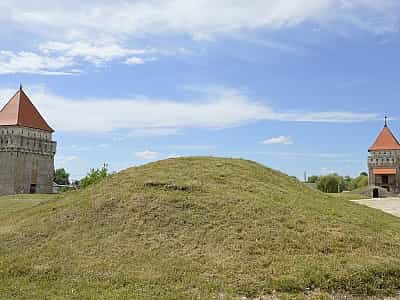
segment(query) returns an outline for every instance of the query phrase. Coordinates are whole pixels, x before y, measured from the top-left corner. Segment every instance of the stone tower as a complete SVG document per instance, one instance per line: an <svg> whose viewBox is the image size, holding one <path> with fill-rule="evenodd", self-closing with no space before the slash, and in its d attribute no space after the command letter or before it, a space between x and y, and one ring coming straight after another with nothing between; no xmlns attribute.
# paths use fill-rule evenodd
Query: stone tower
<svg viewBox="0 0 400 300"><path fill-rule="evenodd" d="M369 184L372 189L378 187L383 188L392 193L400 193L400 145L397 139L389 128L387 122L387 118L385 118L385 124L374 144L369 149L368 168L369 166ZM379 197L375 193L379 193L378 189L374 189L374 193L374 197Z"/></svg>
<svg viewBox="0 0 400 300"><path fill-rule="evenodd" d="M52 134L54 131L47 123L32 103L21 87L19 91L7 102L0 112L0 195L4 195L30 193L51 193L53 184L54 160L56 149L56 144L52 139Z"/></svg>

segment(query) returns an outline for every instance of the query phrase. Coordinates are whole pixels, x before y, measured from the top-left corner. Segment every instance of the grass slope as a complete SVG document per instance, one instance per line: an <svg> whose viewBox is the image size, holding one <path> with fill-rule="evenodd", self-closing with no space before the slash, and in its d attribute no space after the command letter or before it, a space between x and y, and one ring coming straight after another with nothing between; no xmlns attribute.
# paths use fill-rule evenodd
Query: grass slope
<svg viewBox="0 0 400 300"><path fill-rule="evenodd" d="M37 196L29 198L12 197L0 198L0 299L200 299L250 297L265 295L273 291L297 293L307 288L319 288L326 291L338 290L364 294L387 293L400 287L400 223L399 219L375 210L313 191L287 176L249 161L211 158L181 158L167 160L127 170L108 178L100 184L82 190L49 197Z"/></svg>

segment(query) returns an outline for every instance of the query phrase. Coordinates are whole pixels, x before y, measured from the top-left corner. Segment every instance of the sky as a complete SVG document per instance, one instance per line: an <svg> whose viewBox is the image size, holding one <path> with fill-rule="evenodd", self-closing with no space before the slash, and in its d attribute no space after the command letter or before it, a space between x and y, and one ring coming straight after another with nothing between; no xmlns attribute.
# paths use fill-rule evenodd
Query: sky
<svg viewBox="0 0 400 300"><path fill-rule="evenodd" d="M383 127L385 113L389 116L391 129L400 136L399 120L400 80L400 0L114 0L60 1L0 0L0 105L4 104L16 91L21 83L32 101L55 130L54 138L57 142L56 168L66 168L73 179L80 179L92 168L99 168L105 163L114 171L172 157L189 156L217 156L249 159L302 179L306 170L308 175L333 173L354 176L367 169L367 150Z"/></svg>

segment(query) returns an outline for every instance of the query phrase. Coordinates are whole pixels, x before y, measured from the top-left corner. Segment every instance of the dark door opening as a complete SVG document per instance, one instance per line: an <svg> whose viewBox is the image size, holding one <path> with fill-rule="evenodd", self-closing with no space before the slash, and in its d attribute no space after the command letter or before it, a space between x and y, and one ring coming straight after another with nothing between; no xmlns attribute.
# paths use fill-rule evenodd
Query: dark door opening
<svg viewBox="0 0 400 300"><path fill-rule="evenodd" d="M35 194L36 192L36 184L31 184L30 187L30 194Z"/></svg>
<svg viewBox="0 0 400 300"><path fill-rule="evenodd" d="M379 198L379 191L376 187L374 190L373 188L373 198Z"/></svg>

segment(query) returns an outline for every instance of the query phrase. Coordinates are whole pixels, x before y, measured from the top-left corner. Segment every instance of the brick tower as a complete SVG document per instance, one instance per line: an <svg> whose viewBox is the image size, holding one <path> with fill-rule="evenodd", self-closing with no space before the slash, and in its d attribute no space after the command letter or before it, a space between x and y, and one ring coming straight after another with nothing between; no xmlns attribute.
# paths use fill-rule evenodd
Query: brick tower
<svg viewBox="0 0 400 300"><path fill-rule="evenodd" d="M52 141L52 134L54 131L47 123L37 110L23 90L21 85L19 90L5 105L0 112L0 195L22 194L33 193L52 193L54 165L54 158L56 150L56 142Z"/></svg>

